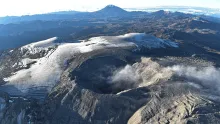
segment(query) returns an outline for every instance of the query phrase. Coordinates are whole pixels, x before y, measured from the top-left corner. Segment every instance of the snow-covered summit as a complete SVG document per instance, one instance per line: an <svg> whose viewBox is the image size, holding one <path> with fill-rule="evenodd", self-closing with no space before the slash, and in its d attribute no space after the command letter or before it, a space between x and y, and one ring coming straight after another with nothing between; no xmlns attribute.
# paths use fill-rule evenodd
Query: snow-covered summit
<svg viewBox="0 0 220 124"><path fill-rule="evenodd" d="M78 43L67 43L57 44L53 42L58 38L50 38L50 39L34 43L21 47L24 49L29 50L30 53L35 53L43 49L47 49L56 45L58 46L51 51L53 52L48 52L47 55L37 59L34 59L35 63L30 66L30 68L26 69L19 70L9 77L5 77L6 84L4 85L7 87L13 86L13 88L17 88L19 92L24 94L28 94L28 92L34 88L40 89L45 87L49 92L58 82L59 84L60 77L62 73L65 69L67 65L67 61L75 58L75 57L85 53L88 53L96 50L100 50L108 48L114 49L115 48L126 48L132 50L139 49L139 47L151 48L179 47L178 45L172 41L164 40L155 37L144 33L131 33L127 34L118 36L103 36L90 38L89 40L85 40ZM32 61L30 58L26 58L25 60ZM13 92L12 95L15 95L19 93Z"/></svg>
<svg viewBox="0 0 220 124"><path fill-rule="evenodd" d="M28 45L25 46L27 47L36 47L34 48L41 47L47 47L53 45L55 40L57 40L57 37L52 37L54 38L50 38L46 40L41 41L34 43L32 43Z"/></svg>
<svg viewBox="0 0 220 124"><path fill-rule="evenodd" d="M44 40L29 44L22 47L21 48L22 51L27 50L29 50L27 51L31 54L35 54L41 52L42 50L46 50L46 51L50 48L54 47L54 46L58 44L54 42L59 38L55 37L53 37L45 40Z"/></svg>

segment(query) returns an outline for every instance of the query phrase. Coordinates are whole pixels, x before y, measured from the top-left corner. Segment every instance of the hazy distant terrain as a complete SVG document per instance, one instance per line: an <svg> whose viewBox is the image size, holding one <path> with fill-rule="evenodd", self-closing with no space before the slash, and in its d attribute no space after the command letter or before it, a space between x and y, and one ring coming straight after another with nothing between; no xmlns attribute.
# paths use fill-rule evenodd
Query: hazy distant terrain
<svg viewBox="0 0 220 124"><path fill-rule="evenodd" d="M163 123L194 124L207 123L218 124L220 120L220 30L219 18L205 14L197 9L203 9L205 8L193 8L197 10L189 10L192 8L171 8L166 11L156 8L151 10L139 11L127 11L116 6L110 5L98 11L94 12L81 12L71 11L19 17L8 17L0 18L0 62L0 124L7 124L15 123L22 124L30 123L37 124L123 124L127 123L130 124ZM196 13L187 12L185 11L195 11Z"/></svg>
<svg viewBox="0 0 220 124"><path fill-rule="evenodd" d="M161 10L175 12L179 12L191 14L200 15L205 15L207 16L218 17L219 19L220 15L220 10L217 8L210 8L198 7L182 6L160 6L162 7L158 7L142 8L126 8L126 10L133 11L140 11L153 12Z"/></svg>

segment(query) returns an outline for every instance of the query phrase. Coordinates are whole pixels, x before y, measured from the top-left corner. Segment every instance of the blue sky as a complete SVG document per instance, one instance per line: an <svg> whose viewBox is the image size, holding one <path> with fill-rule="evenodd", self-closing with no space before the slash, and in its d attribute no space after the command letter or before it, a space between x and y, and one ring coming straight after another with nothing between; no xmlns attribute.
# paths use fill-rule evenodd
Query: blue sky
<svg viewBox="0 0 220 124"><path fill-rule="evenodd" d="M216 8L220 8L220 0L0 0L0 16L13 15L19 15L32 14L43 13L62 10L68 10L89 11L93 11L101 8L109 4L117 5L118 6L124 8L142 8L146 7L165 6L192 6L203 7Z"/></svg>

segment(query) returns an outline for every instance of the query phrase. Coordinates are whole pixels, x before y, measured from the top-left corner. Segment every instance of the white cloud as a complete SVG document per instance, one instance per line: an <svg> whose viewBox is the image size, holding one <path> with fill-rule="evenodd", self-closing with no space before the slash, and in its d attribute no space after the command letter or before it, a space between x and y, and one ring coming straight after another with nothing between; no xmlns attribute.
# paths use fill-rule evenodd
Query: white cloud
<svg viewBox="0 0 220 124"><path fill-rule="evenodd" d="M215 89L219 91L220 91L220 69L212 66L208 67L196 67L190 66L176 65L169 68L172 70L179 76L187 78L189 80L193 81L195 83L201 84L201 85L206 87L207 88Z"/></svg>
<svg viewBox="0 0 220 124"><path fill-rule="evenodd" d="M132 65L127 65L123 68L116 71L111 78L110 82L112 83L116 83L118 87L119 86L133 88L135 87L146 86L160 82L167 81L173 74L171 70L172 69L165 68L161 66L157 63L153 61L149 58L142 58L141 62L138 62Z"/></svg>
<svg viewBox="0 0 220 124"><path fill-rule="evenodd" d="M179 65L175 65L168 67L164 67L155 62L148 58L142 58L142 61L134 64L132 66L128 65L123 68L118 70L114 74L111 78L111 82L117 84L115 85L119 87L134 88L141 86L146 86L157 83L162 83L170 79L175 75L177 80L179 78L181 82L186 83L196 88L201 89L199 88L209 89L209 91L213 91L219 93L220 91L220 69L212 66L204 67L187 66Z"/></svg>
<svg viewBox="0 0 220 124"><path fill-rule="evenodd" d="M135 72L135 69L130 65L126 65L125 67L116 71L115 73L111 78L111 82L115 83L118 82L124 82L126 81L128 83L133 83L138 82L138 81L140 78L139 74Z"/></svg>

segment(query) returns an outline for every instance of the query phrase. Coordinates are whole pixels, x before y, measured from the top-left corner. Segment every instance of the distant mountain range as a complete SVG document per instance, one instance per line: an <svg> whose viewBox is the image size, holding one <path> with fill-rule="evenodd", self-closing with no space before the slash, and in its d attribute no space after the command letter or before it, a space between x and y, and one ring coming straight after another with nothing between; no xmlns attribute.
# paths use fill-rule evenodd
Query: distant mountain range
<svg viewBox="0 0 220 124"><path fill-rule="evenodd" d="M87 12L69 11L65 11L55 12L44 14L31 15L17 16L13 16L1 17L0 20L0 24L16 23L28 21L34 21L38 20L45 21L64 20L84 19L93 18L100 18L125 17L139 16L145 14L149 14L146 12L137 11L133 12L129 12L119 7L113 5L109 5L104 8L98 11L92 12Z"/></svg>
<svg viewBox="0 0 220 124"><path fill-rule="evenodd" d="M220 19L220 10L218 9L205 8L197 7L172 7L174 6L166 7L144 8L129 8L123 9L119 7L113 5L109 5L104 8L100 10L93 12L89 12L69 11L64 11L54 12L43 14L30 15L18 16L12 16L0 17L0 24L16 23L28 21L34 21L38 20L45 21L67 20L95 18L103 18L122 17L131 17L136 16L134 17L143 16L152 12L161 11L159 10L174 12L179 12L189 14L199 15L203 15L213 17L219 17Z"/></svg>
<svg viewBox="0 0 220 124"><path fill-rule="evenodd" d="M212 8L196 7L179 6L163 6L165 7L161 6L163 7L159 7L145 8L127 8L124 10L131 11L138 11L153 12L161 10L173 12L179 12L198 15L203 15L215 17L219 17L220 19L220 9Z"/></svg>
<svg viewBox="0 0 220 124"><path fill-rule="evenodd" d="M132 11L127 11L119 7L113 5L109 5L99 11L91 12L63 11L44 14L33 15L19 16L12 16L4 17L0 18L0 51L19 47L23 45L56 36L62 39L60 42L67 41L74 39L83 39L88 38L92 36L99 36L102 32L102 35L118 35L123 33L132 32L147 32L154 29L147 29L142 26L152 24L151 20L152 21L162 22L165 20L173 21L174 24L176 19L183 19L188 18L189 20L194 19L205 21L211 21L211 23L206 25L212 25L212 27L219 27L220 19L214 17L202 15L196 15L188 13L184 13L176 11L168 11L162 10L147 12L142 10L140 11L136 10ZM201 24L196 24L197 26L201 26ZM169 28L167 24L163 24L165 25ZM143 29L139 30L141 26Z"/></svg>

